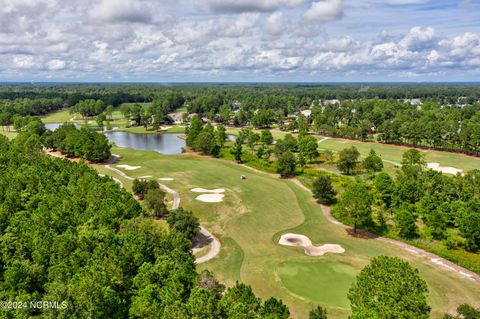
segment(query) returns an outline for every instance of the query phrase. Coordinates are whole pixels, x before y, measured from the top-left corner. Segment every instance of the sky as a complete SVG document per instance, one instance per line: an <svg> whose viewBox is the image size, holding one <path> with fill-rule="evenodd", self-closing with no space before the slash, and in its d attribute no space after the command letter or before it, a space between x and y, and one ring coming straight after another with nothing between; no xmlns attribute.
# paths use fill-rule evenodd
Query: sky
<svg viewBox="0 0 480 319"><path fill-rule="evenodd" d="M0 81L125 82L303 82L442 81L480 81L480 0L230 0L21 0L0 0Z"/></svg>

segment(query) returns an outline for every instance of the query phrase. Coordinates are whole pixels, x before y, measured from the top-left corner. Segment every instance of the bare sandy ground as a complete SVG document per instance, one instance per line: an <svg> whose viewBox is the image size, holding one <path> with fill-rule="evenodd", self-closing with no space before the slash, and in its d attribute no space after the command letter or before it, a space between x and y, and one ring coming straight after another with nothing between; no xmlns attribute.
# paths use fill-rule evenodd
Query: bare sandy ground
<svg viewBox="0 0 480 319"><path fill-rule="evenodd" d="M438 163L429 163L428 162L427 167L433 170L438 171L444 173L456 175L458 173L463 174L463 170L452 167L444 166L440 166L440 164Z"/></svg>
<svg viewBox="0 0 480 319"><path fill-rule="evenodd" d="M79 158L74 158L68 157L60 152L59 151L55 151L50 149L43 149L43 152L48 155L59 158L61 158L69 160L73 162L77 162L77 163L81 161L81 159Z"/></svg>
<svg viewBox="0 0 480 319"><path fill-rule="evenodd" d="M141 168L141 166L132 166L124 164L120 165L117 165L117 167L122 168L126 170L135 170Z"/></svg>
<svg viewBox="0 0 480 319"><path fill-rule="evenodd" d="M306 255L311 256L322 256L326 253L344 253L345 249L341 246L336 244L326 244L319 246L314 246L311 241L307 236L299 234L288 233L283 235L282 235L279 241L279 245L290 246L296 246L303 247Z"/></svg>
<svg viewBox="0 0 480 319"><path fill-rule="evenodd" d="M215 189L211 190L202 188L195 188L190 190L193 192L202 193L213 193L217 194L219 193L223 193L226 191L223 189Z"/></svg>
<svg viewBox="0 0 480 319"><path fill-rule="evenodd" d="M224 195L222 194L204 194L197 196L196 199L197 200L204 202L211 203L216 203L223 202Z"/></svg>
<svg viewBox="0 0 480 319"><path fill-rule="evenodd" d="M153 177L149 175L145 176L141 176L137 178L141 179L145 179Z"/></svg>
<svg viewBox="0 0 480 319"><path fill-rule="evenodd" d="M167 178L159 178L160 181L172 181L175 179L173 178L165 177Z"/></svg>

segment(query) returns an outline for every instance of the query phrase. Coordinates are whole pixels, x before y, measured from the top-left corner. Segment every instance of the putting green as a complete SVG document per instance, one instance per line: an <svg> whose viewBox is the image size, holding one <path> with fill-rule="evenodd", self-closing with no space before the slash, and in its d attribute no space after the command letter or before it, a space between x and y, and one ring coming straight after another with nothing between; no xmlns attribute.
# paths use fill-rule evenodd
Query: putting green
<svg viewBox="0 0 480 319"><path fill-rule="evenodd" d="M171 177L175 180L161 182L180 193L182 206L193 211L200 219L201 223L221 241L221 253L215 258L197 267L214 271L218 278L230 285L237 280L250 284L260 297L274 296L281 299L289 306L294 318L306 318L309 310L318 304L326 306L331 318L348 318L349 308L346 294L356 275L374 256L383 255L398 256L407 260L420 271L420 275L427 281L430 290L429 301L433 309L432 318L441 318L444 313L452 310L464 302L479 306L480 285L450 272L446 269L389 244L370 239L352 238L344 229L329 222L325 219L318 204L314 201L310 194L292 182L256 172L228 161L190 155L166 156L150 151L136 151L114 147L113 152L123 157L117 164L141 166L138 170L124 172L132 177L150 175L154 178ZM347 251L343 254L328 254L322 257L309 257L304 254L303 248L281 246L276 243L281 235L288 232L307 235L315 245L324 244L339 244ZM196 187L210 189L225 188L225 200L220 203L204 203L194 199L198 194L190 190ZM100 165L93 165L99 172L113 176L121 180L127 188L131 188L131 181L124 178ZM241 174L247 176L245 180L240 179Z"/></svg>
<svg viewBox="0 0 480 319"><path fill-rule="evenodd" d="M350 303L347 297L347 292L356 276L357 272L353 267L347 264L339 263L334 263L324 260L319 260L308 262L288 261L280 264L277 271L282 282L289 290L298 295L308 298L321 304L327 304L331 306L343 308L348 308Z"/></svg>

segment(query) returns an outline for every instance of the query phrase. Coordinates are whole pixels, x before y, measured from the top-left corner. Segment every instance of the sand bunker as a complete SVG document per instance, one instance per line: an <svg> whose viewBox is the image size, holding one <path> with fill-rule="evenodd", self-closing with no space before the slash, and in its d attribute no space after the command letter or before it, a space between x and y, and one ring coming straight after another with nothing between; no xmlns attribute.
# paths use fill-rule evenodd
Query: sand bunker
<svg viewBox="0 0 480 319"><path fill-rule="evenodd" d="M170 178L166 177L168 178L159 178L160 181L173 181L174 179L175 178Z"/></svg>
<svg viewBox="0 0 480 319"><path fill-rule="evenodd" d="M153 177L149 175L145 176L141 176L137 178L141 179L145 179Z"/></svg>
<svg viewBox="0 0 480 319"><path fill-rule="evenodd" d="M196 197L196 200L203 201L201 202L214 203L223 202L224 195L222 194L203 194Z"/></svg>
<svg viewBox="0 0 480 319"><path fill-rule="evenodd" d="M120 165L115 165L120 168L124 168L126 170L135 170L141 168L141 166L132 166L124 164Z"/></svg>
<svg viewBox="0 0 480 319"><path fill-rule="evenodd" d="M193 192L202 193L212 193L216 194L220 193L224 193L226 191L223 189L215 189L211 190L202 188L195 188L190 190Z"/></svg>
<svg viewBox="0 0 480 319"><path fill-rule="evenodd" d="M311 256L322 256L326 253L344 253L345 249L342 246L334 244L326 244L319 246L313 246L312 242L308 237L303 235L297 234L288 233L281 236L279 243L280 245L289 246L298 246L303 247L306 255Z"/></svg>
<svg viewBox="0 0 480 319"><path fill-rule="evenodd" d="M429 163L428 162L427 167L433 170L438 171L444 173L456 175L458 173L462 174L463 172L463 170L462 169L458 169L453 167L442 166L441 167L439 163Z"/></svg>

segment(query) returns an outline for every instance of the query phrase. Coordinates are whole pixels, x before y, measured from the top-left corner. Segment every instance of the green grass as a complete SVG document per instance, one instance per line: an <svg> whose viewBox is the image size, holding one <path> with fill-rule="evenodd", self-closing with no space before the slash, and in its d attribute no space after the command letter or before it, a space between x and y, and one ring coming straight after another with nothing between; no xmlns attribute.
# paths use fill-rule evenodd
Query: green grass
<svg viewBox="0 0 480 319"><path fill-rule="evenodd" d="M376 255L392 255L404 258L420 271L420 275L426 279L430 288L429 301L433 309L432 318L440 318L444 312L455 309L459 304L467 302L479 306L480 285L453 274L423 258L419 258L394 246L374 240L354 238L347 234L344 229L328 222L310 194L288 180L281 180L237 165L231 162L186 154L175 156L166 156L150 151L136 151L114 147L113 152L123 156L119 164L138 165L141 169L125 172L131 176L151 175L155 178L174 177L174 181L162 182L180 193L183 207L190 209L200 218L201 223L222 242L221 253L217 258L199 266L200 269L211 269L223 281L230 285L237 279L251 285L260 297L274 296L282 299L290 308L295 317L304 318L310 309L319 304L326 306L332 318L347 318L349 310L344 294L350 287L356 274ZM277 242L279 237L287 231L309 236L315 244L331 243L342 245L347 251L343 254L328 254L323 257L307 257L301 248L279 246ZM212 188L226 188L225 201L221 203L205 203L194 200L197 195L189 190L195 187ZM131 181L126 180L102 166L94 165L100 172L117 177L125 183L127 189L131 187ZM245 175L248 179L240 180L240 175Z"/></svg>
<svg viewBox="0 0 480 319"><path fill-rule="evenodd" d="M0 135L4 135L5 136L10 140L11 140L17 136L19 134L11 127L7 128L6 126L0 126Z"/></svg>
<svg viewBox="0 0 480 319"><path fill-rule="evenodd" d="M47 115L42 117L42 121L45 123L59 123L70 122L70 120L74 115L69 113L70 109L66 108L53 113L51 113Z"/></svg>
<svg viewBox="0 0 480 319"><path fill-rule="evenodd" d="M331 263L326 259L322 259L324 260L307 262L299 261L287 261L279 265L277 271L282 282L287 288L295 294L305 297L320 304L325 304L331 307L348 308L350 303L347 297L348 288L355 278L357 271L351 265L340 263ZM340 289L330 289L336 286L341 287Z"/></svg>

